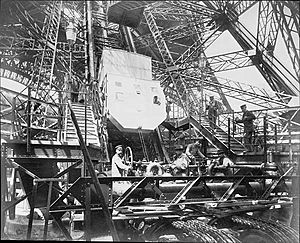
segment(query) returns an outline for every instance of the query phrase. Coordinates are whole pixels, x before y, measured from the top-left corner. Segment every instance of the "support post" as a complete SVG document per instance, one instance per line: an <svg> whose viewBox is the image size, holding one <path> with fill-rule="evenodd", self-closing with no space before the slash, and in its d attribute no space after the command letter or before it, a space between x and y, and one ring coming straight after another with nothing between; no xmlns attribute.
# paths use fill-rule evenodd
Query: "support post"
<svg viewBox="0 0 300 243"><path fill-rule="evenodd" d="M37 194L37 183L34 179L33 181L33 190L32 199L30 207L30 212L28 225L27 234L27 240L30 240L31 239L31 235L33 222L34 211L35 205L35 201Z"/></svg>
<svg viewBox="0 0 300 243"><path fill-rule="evenodd" d="M92 2L90 1L86 1L86 3L87 9L86 7L87 13L87 27L88 45L88 57L89 63L90 85L95 79L95 70L94 53L94 44L93 40L94 40L93 36L92 17L92 5L91 7Z"/></svg>
<svg viewBox="0 0 300 243"><path fill-rule="evenodd" d="M2 206L1 207L1 239L5 238L4 237L4 228L6 220L6 210L4 209L5 201L7 186L7 165L6 167L5 159L2 159L7 157L7 150L6 146L1 144L1 205L4 205Z"/></svg>
<svg viewBox="0 0 300 243"><path fill-rule="evenodd" d="M86 241L91 241L91 187L90 183L87 183L85 191L85 225L85 231Z"/></svg>
<svg viewBox="0 0 300 243"><path fill-rule="evenodd" d="M12 185L13 189L12 187L11 198L11 202L15 202L16 200L16 196L15 198L16 192L16 185L17 169L15 168L11 169L13 170L12 174L13 176L12 181ZM13 220L14 218L15 220L15 206L14 206L9 209L9 219Z"/></svg>
<svg viewBox="0 0 300 243"><path fill-rule="evenodd" d="M49 184L48 195L47 199L47 203L45 215L44 232L43 236L43 240L47 240L48 223L49 219L49 214L51 199L52 191L53 181L50 181Z"/></svg>

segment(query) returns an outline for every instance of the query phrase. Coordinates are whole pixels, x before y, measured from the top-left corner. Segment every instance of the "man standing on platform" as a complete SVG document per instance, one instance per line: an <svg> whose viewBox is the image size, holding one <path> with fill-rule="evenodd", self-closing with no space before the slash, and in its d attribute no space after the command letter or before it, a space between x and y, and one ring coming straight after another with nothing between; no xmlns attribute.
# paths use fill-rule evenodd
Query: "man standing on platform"
<svg viewBox="0 0 300 243"><path fill-rule="evenodd" d="M212 132L215 132L217 119L218 111L218 103L214 98L214 96L210 96L210 100L207 106L206 105L206 110L208 110L208 117L210 126L212 130Z"/></svg>
<svg viewBox="0 0 300 243"><path fill-rule="evenodd" d="M253 122L256 118L254 114L250 111L248 111L246 106L245 104L241 106L241 109L243 113L242 119L237 118L234 120L238 123L243 123L244 125L244 146L246 147L246 151L244 152L252 152L253 150L253 143L254 129L254 124Z"/></svg>

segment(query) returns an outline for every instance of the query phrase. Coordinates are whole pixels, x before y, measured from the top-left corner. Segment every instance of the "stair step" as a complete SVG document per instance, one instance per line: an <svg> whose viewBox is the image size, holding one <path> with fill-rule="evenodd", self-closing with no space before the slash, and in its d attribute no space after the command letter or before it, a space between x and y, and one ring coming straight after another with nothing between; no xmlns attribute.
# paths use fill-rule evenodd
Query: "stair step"
<svg viewBox="0 0 300 243"><path fill-rule="evenodd" d="M85 117L85 114L84 112L75 112L75 114L76 118L81 117ZM93 114L91 113L87 113L86 117L87 116L88 117L93 117Z"/></svg>
<svg viewBox="0 0 300 243"><path fill-rule="evenodd" d="M87 140L94 140L98 141L98 137L92 136L87 136ZM85 138L85 136L82 137ZM70 137L71 137L71 136L70 135Z"/></svg>
<svg viewBox="0 0 300 243"><path fill-rule="evenodd" d="M76 135L77 137L77 133L74 131L69 131L65 134ZM95 133L87 132L87 134L86 132L87 136L93 136L98 137ZM81 131L82 136L85 136L85 132L83 131Z"/></svg>
<svg viewBox="0 0 300 243"><path fill-rule="evenodd" d="M96 128L93 126L87 126L87 131L96 131ZM68 125L67 128L69 130L75 130L75 126L71 125ZM85 125L79 125L79 129L81 130L85 130Z"/></svg>
<svg viewBox="0 0 300 243"><path fill-rule="evenodd" d="M90 117L85 120L84 116L82 119L78 119L77 117L77 122L80 123L85 123L85 121L88 123L94 123L93 117ZM67 122L72 122L72 120L70 119L68 119Z"/></svg>
<svg viewBox="0 0 300 243"><path fill-rule="evenodd" d="M90 123L88 122L93 123L94 121L94 120L92 116L90 116L85 119L85 117L84 116L80 116L76 115L77 121L79 123L85 122ZM70 119L67 120L72 122L72 120Z"/></svg>
<svg viewBox="0 0 300 243"><path fill-rule="evenodd" d="M80 132L82 133L93 134L97 134L97 133L94 129L90 129L89 131L89 129L85 130L84 128L80 128ZM73 127L66 130L68 131L65 133L77 133L76 129Z"/></svg>

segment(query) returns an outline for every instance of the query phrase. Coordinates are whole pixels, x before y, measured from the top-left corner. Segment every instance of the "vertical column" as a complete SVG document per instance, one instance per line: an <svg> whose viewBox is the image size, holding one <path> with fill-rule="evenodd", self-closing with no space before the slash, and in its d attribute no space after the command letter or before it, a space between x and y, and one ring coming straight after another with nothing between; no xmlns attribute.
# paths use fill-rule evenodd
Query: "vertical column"
<svg viewBox="0 0 300 243"><path fill-rule="evenodd" d="M1 205L3 205L5 204L5 198L8 185L7 184L7 168L5 164L5 159L7 156L7 150L5 146L1 144ZM5 238L4 237L4 228L6 220L6 211L4 211L3 206L1 208L1 239Z"/></svg>
<svg viewBox="0 0 300 243"><path fill-rule="evenodd" d="M86 241L91 241L91 188L89 183L87 183L85 191L85 225L85 231Z"/></svg>
<svg viewBox="0 0 300 243"><path fill-rule="evenodd" d="M34 179L33 182L33 188L32 199L30 207L30 212L28 225L27 234L27 240L30 240L31 239L31 235L33 222L34 211L35 205L35 201L37 194L37 184L38 184Z"/></svg>
<svg viewBox="0 0 300 243"><path fill-rule="evenodd" d="M52 191L53 181L50 181L49 184L48 192L47 203L45 216L44 231L43 236L43 240L46 240L47 239L48 223L49 219L49 215L51 199Z"/></svg>

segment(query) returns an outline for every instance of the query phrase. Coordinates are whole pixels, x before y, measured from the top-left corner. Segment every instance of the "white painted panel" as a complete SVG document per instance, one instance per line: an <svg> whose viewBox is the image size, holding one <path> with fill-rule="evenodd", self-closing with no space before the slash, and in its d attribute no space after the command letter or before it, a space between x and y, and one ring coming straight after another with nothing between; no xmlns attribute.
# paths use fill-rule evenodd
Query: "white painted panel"
<svg viewBox="0 0 300 243"><path fill-rule="evenodd" d="M165 97L158 81L151 80L152 75L151 66L151 58L143 55L133 53L129 53L122 50L104 50L102 62L103 66L101 73L101 77L107 77L107 104L109 112L124 128L129 128L136 129L140 127L143 129L155 129L166 117L166 102ZM154 101L154 96L157 96L159 102L155 104Z"/></svg>

